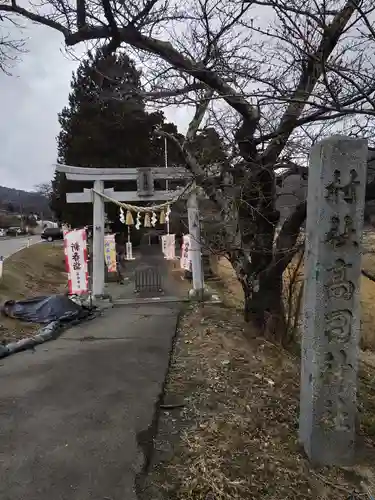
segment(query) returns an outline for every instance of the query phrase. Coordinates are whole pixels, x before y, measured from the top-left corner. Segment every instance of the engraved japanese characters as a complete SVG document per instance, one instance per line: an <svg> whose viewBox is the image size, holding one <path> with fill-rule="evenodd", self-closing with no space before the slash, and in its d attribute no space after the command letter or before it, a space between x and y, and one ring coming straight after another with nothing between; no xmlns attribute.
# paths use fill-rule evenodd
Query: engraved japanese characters
<svg viewBox="0 0 375 500"><path fill-rule="evenodd" d="M335 136L319 143L312 148L310 160L306 230L305 277L303 311L304 325L302 340L300 418L299 436L309 458L315 462L327 465L338 465L348 463L354 452L356 407L357 363L360 322L360 303L358 290L360 278L361 260L360 248L366 179L367 145L366 140Z"/></svg>
<svg viewBox="0 0 375 500"><path fill-rule="evenodd" d="M355 284L347 277L354 265L345 259L341 254L347 255L346 246L357 248L359 244L359 239L352 216L352 209L357 200L357 189L361 186L355 169L350 169L348 182L345 184L341 182L344 176L340 170L336 169L333 173L333 181L327 185L325 198L335 213L330 219L330 229L326 234L325 243L331 247L331 254L334 260L331 266L326 268L327 280L325 284L326 299L328 312L324 313L325 323L324 333L328 342L328 349L326 362L323 366L323 375L325 384L335 387L335 398L327 399L322 417L322 422L327 428L336 429L343 429L346 425L345 399L352 396L345 389L345 376L346 370L351 368L347 366L346 344L350 341L352 330L352 313ZM340 343L342 348L338 349Z"/></svg>

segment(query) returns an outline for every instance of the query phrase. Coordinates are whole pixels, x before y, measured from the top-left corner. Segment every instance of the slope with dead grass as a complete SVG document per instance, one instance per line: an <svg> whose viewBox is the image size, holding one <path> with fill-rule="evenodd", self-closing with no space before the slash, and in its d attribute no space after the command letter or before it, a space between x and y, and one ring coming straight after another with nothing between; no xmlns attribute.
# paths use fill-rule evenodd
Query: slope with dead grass
<svg viewBox="0 0 375 500"><path fill-rule="evenodd" d="M261 500L317 499L326 500L368 498L365 491L375 494L375 354L369 351L361 353L358 395L359 399L360 433L355 467L312 469L298 442L298 420L300 365L299 358L259 337L243 321L241 311L243 304L242 290L228 261L216 259L213 263L224 301L225 307L209 305L192 309L182 320L163 402L177 401L177 404L163 405L157 437L155 441L155 463L147 480L143 500L232 500L248 499ZM374 326L375 322L375 284L362 276L361 296L362 300L362 348L375 348ZM295 259L284 275L285 301L291 300L294 308L303 282L303 267ZM375 255L368 254L363 257L363 266L375 274ZM288 286L295 279L294 293L288 296ZM181 400L185 404L181 411Z"/></svg>
<svg viewBox="0 0 375 500"><path fill-rule="evenodd" d="M363 485L367 484L374 494L375 488L375 444L373 440L374 424L373 418L375 394L372 388L375 372L374 368L361 375L360 389L362 414L361 454L356 467L312 469L298 443L299 359L261 338L244 336L245 327L240 314L232 308L207 305L193 308L182 320L166 388L165 401L184 400L185 409L163 409L155 446L159 452L158 461L148 478L144 498L148 500L281 500L316 499L327 500L348 499L353 490L361 491L363 497Z"/></svg>
<svg viewBox="0 0 375 500"><path fill-rule="evenodd" d="M66 291L67 280L65 270L63 247L59 244L40 243L24 249L5 260L3 276L0 282L0 300L1 304L8 300L18 300L41 295L47 295ZM24 323L17 320L2 316L0 323L0 342L7 342L11 340L17 340L33 333L39 328L39 325L28 323Z"/></svg>
<svg viewBox="0 0 375 500"><path fill-rule="evenodd" d="M363 275L361 281L361 303L362 311L361 309L362 331L362 347L365 349L371 349L375 351L375 283ZM375 275L375 254L365 254L362 259L362 267L367 271L374 275Z"/></svg>
<svg viewBox="0 0 375 500"><path fill-rule="evenodd" d="M284 273L284 302L287 315L289 314L289 325L291 328L296 327L300 324L300 314L302 303L302 285L304 280L303 269L303 259L301 262L301 255L297 255L293 260ZM375 351L375 282L362 275L360 284L361 302L361 345L362 349L369 349ZM236 277L235 273L228 260L224 258L215 259L213 267L215 273L219 280L219 284L223 292L222 296L227 305L239 308L243 308L243 294L241 286ZM362 267L371 274L375 276L375 253L365 253L362 258ZM293 332L298 335L299 332Z"/></svg>

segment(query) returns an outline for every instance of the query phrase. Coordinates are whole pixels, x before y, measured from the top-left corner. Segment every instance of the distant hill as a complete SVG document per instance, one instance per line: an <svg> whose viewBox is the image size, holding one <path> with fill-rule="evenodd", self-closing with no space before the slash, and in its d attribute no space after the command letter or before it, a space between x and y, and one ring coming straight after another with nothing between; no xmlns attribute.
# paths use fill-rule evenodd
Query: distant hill
<svg viewBox="0 0 375 500"><path fill-rule="evenodd" d="M33 213L47 217L51 217L52 215L49 205L49 200L43 195L39 193L26 191L0 186L0 210L9 212L29 214Z"/></svg>

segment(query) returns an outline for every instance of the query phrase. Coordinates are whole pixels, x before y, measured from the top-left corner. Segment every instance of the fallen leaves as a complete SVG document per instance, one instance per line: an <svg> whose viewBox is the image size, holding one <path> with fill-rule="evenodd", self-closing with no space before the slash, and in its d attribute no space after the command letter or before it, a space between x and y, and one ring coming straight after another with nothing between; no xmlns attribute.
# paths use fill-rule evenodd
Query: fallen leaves
<svg viewBox="0 0 375 500"><path fill-rule="evenodd" d="M232 309L207 305L203 308L196 306L182 320L167 387L167 394L185 397L185 406L175 418L180 429L180 439L172 459L158 468L150 480L166 499L183 500L219 500L266 499L275 500L324 498L330 500L342 498L342 491L353 491L359 484L349 479L345 471L335 468L316 471L321 477L317 480L298 443L299 360L263 339L255 338L247 340L243 336L244 326L241 316Z"/></svg>

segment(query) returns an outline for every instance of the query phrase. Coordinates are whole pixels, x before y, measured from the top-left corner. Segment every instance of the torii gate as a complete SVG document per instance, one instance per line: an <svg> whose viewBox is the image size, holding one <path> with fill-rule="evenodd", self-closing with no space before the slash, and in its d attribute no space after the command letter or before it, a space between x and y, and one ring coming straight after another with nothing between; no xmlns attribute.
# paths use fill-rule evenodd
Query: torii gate
<svg viewBox="0 0 375 500"><path fill-rule="evenodd" d="M105 212L104 207L107 200L96 193L101 193L115 200L129 203L149 201L167 201L183 192L185 188L178 190L155 190L154 180L161 180L192 179L192 175L184 168L159 167L125 168L89 168L64 165L56 165L56 172L65 173L68 180L77 181L93 181L93 189L84 188L83 192L67 193L66 198L67 203L93 203L93 257L92 280L92 292L94 297L100 297L104 295L105 275L104 244ZM199 214L196 194L194 190L189 196L188 207L189 233L191 237L190 247L192 259L193 295L197 297L203 297L204 289L204 280L201 255ZM137 191L116 191L112 188L104 188L104 181L125 181L137 180Z"/></svg>

